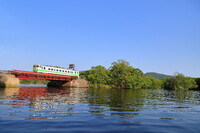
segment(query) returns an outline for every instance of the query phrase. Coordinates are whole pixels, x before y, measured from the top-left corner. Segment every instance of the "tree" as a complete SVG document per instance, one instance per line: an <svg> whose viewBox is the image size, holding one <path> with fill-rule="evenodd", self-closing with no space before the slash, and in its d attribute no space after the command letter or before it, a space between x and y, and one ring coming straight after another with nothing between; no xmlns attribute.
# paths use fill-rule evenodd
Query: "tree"
<svg viewBox="0 0 200 133"><path fill-rule="evenodd" d="M163 82L163 87L166 89L176 89L174 90L181 89L186 89L195 88L197 87L196 83L194 79L189 77L185 77L183 74L177 73L171 78L168 78L163 81L164 83Z"/></svg>
<svg viewBox="0 0 200 133"><path fill-rule="evenodd" d="M113 62L111 67L109 68L111 76L112 85L117 88L139 88L141 85L143 73L140 69L136 69L131 66L128 65L130 64L126 61L124 60L118 60L117 62Z"/></svg>
<svg viewBox="0 0 200 133"><path fill-rule="evenodd" d="M142 86L142 88L147 89L161 89L162 87L161 88L162 83L161 80L153 78L149 76L145 76L144 78L144 82Z"/></svg>
<svg viewBox="0 0 200 133"><path fill-rule="evenodd" d="M91 86L95 86L97 87L103 85L107 85L110 81L109 72L104 66L98 65L99 66L91 67L91 70L86 71L82 72L81 72L80 76L83 78L87 79L90 83Z"/></svg>

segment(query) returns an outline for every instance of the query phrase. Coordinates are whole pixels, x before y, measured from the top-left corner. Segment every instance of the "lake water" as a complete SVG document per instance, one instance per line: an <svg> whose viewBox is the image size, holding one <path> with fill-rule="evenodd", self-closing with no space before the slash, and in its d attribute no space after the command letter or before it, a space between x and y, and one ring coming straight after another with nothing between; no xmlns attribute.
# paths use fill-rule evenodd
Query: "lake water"
<svg viewBox="0 0 200 133"><path fill-rule="evenodd" d="M200 91L180 91L158 90L133 90L111 89L98 89L76 88L49 88L42 86L30 87L32 86L23 86L19 88L12 88L0 89L0 133L15 133L48 132L83 132L87 133L100 132L134 132L141 133L139 132L156 133L175 133L179 132L184 133L200 133Z"/></svg>

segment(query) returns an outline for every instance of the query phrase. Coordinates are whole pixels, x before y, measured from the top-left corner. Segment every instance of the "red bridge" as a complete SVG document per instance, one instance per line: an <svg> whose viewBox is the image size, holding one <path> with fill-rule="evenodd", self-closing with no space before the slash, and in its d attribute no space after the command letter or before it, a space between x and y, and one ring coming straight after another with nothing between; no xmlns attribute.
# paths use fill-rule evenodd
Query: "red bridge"
<svg viewBox="0 0 200 133"><path fill-rule="evenodd" d="M20 79L35 80L53 80L68 81L72 81L73 79L73 77L72 76L62 75L54 74L44 73L32 72L26 71L15 70L11 71L7 71L10 73L14 75L18 78Z"/></svg>

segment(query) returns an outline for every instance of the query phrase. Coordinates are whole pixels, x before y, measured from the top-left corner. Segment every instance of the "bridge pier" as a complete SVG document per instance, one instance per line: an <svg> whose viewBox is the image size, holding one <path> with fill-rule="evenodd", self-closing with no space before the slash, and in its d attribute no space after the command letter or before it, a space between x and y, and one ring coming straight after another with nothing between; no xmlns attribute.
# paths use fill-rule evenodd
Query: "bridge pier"
<svg viewBox="0 0 200 133"><path fill-rule="evenodd" d="M71 81L62 81L54 80L49 82L47 86L50 87L69 87L84 88L88 88L89 87L88 83L89 82L83 79L75 79Z"/></svg>
<svg viewBox="0 0 200 133"><path fill-rule="evenodd" d="M16 76L8 73L0 73L0 87L4 88L9 87L16 88L14 87L19 87L20 82L18 78L14 77Z"/></svg>

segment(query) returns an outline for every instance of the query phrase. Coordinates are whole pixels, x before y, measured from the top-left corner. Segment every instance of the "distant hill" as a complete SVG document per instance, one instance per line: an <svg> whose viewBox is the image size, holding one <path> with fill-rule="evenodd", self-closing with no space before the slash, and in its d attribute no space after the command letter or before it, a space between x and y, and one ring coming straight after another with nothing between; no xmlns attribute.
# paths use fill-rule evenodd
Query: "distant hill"
<svg viewBox="0 0 200 133"><path fill-rule="evenodd" d="M153 72L149 72L144 74L147 76L150 76L157 79L160 79L169 78L173 76L157 73Z"/></svg>

